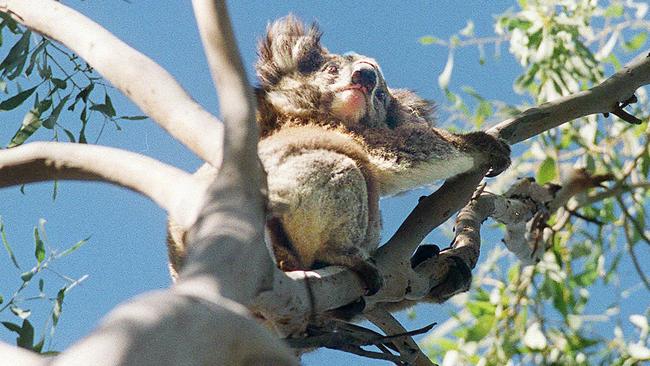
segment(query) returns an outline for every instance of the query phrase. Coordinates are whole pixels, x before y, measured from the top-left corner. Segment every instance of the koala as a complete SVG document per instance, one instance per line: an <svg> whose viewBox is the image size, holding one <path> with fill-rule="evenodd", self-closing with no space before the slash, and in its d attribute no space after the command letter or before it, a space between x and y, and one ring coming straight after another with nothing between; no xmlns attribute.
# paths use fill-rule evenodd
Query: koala
<svg viewBox="0 0 650 366"><path fill-rule="evenodd" d="M434 127L434 105L408 90L389 88L377 62L372 58L352 53L342 55L331 53L321 45L321 33L316 25L306 27L292 15L269 24L266 36L259 42L256 68L259 84L255 90L257 98L257 120L260 132L258 151L268 180L268 208L267 232L278 268L286 271L314 269L329 265L345 266L356 272L366 284L369 294L376 292L381 285L381 279L370 257L379 244L381 224L378 198L415 188L477 168L490 167L490 175L496 175L508 167L510 150L507 144L483 132L456 134ZM181 268L185 252L182 232L171 223L168 243L172 276ZM210 181L214 176L215 170L207 165L197 171L197 176Z"/></svg>

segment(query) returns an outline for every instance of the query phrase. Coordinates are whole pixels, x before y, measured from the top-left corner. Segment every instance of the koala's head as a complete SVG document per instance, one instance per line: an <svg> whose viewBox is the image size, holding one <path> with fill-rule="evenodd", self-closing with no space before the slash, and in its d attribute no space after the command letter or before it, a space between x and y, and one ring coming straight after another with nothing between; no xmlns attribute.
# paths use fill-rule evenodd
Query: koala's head
<svg viewBox="0 0 650 366"><path fill-rule="evenodd" d="M290 15L271 24L268 28L266 37L259 44L259 59L256 65L257 74L261 84L258 89L260 116L263 131L276 129L278 121L293 120L305 120L345 126L351 130L362 131L369 128L395 128L404 123L432 123L432 105L410 91L389 89L377 62L372 58L352 53L342 55L330 53L320 43L321 33L315 24L307 29L299 20Z"/></svg>

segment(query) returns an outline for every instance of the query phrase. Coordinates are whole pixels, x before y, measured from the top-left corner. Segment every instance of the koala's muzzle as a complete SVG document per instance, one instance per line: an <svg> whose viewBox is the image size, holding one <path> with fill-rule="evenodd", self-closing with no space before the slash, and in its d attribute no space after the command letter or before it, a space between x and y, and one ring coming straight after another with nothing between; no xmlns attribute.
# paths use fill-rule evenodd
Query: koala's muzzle
<svg viewBox="0 0 650 366"><path fill-rule="evenodd" d="M352 84L358 85L365 89L366 92L372 91L375 87L377 83L377 77L375 69L371 65L366 63L362 63L356 67L352 74L351 79Z"/></svg>

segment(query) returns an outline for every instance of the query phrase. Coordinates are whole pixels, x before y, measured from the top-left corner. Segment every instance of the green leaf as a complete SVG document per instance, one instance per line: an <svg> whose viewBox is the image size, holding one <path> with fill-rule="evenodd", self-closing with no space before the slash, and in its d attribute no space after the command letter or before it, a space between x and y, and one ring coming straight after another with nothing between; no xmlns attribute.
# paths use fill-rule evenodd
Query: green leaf
<svg viewBox="0 0 650 366"><path fill-rule="evenodd" d="M430 45L440 41L438 38L428 35L427 36L423 36L418 39L418 42L423 45Z"/></svg>
<svg viewBox="0 0 650 366"><path fill-rule="evenodd" d="M7 328L9 330L13 332L18 333L20 334L21 328L20 326L14 323L6 321L1 322L1 324Z"/></svg>
<svg viewBox="0 0 650 366"><path fill-rule="evenodd" d="M38 353L41 353L43 347L45 342L45 336L43 335L39 341L39 342L33 345L32 350Z"/></svg>
<svg viewBox="0 0 650 366"><path fill-rule="evenodd" d="M78 249L89 241L90 237L88 237L84 239L79 241L72 246L56 256L58 258L64 257L70 254Z"/></svg>
<svg viewBox="0 0 650 366"><path fill-rule="evenodd" d="M611 264L604 277L604 282L607 284L611 282L615 277L617 273L617 269L619 264L622 257L622 253L618 253L614 258L614 259Z"/></svg>
<svg viewBox="0 0 650 366"><path fill-rule="evenodd" d="M71 95L67 95L67 96L60 100L51 113L43 122L43 125L45 128L52 129L55 125L59 117L61 111L63 107Z"/></svg>
<svg viewBox="0 0 650 366"><path fill-rule="evenodd" d="M41 277L41 280L40 278L38 284L39 292L42 293L43 293L44 287L44 281Z"/></svg>
<svg viewBox="0 0 650 366"><path fill-rule="evenodd" d="M11 148L22 144L40 128L42 124L38 114L36 110L32 109L25 116L19 130L15 133L7 147Z"/></svg>
<svg viewBox="0 0 650 366"><path fill-rule="evenodd" d="M37 87L35 87L22 91L15 95L1 102L0 103L0 111L8 111L14 109L20 105L28 98L33 94Z"/></svg>
<svg viewBox="0 0 650 366"><path fill-rule="evenodd" d="M586 268L583 272L579 274L574 277L576 284L582 287L587 287L592 285L598 278L598 273L597 269L595 265L591 265Z"/></svg>
<svg viewBox="0 0 650 366"><path fill-rule="evenodd" d="M94 104L88 109L92 110L97 111L108 117L112 117L113 115L114 117L115 110L111 111L111 109L105 104ZM112 113L114 114L111 116L111 112Z"/></svg>
<svg viewBox="0 0 650 366"><path fill-rule="evenodd" d="M79 100L83 100L84 103L87 103L89 95L94 88L94 85L95 84L91 83L83 89L76 95L75 99L75 103Z"/></svg>
<svg viewBox="0 0 650 366"><path fill-rule="evenodd" d="M18 34L19 32L19 28L15 20L13 20L9 14L5 13L0 13L0 19L3 19L0 23L3 27L4 26L6 25L13 34Z"/></svg>
<svg viewBox="0 0 650 366"><path fill-rule="evenodd" d="M32 279L36 272L33 268L32 270L22 273L20 277L23 282L28 282Z"/></svg>
<svg viewBox="0 0 650 366"><path fill-rule="evenodd" d="M38 229L35 226L34 230L35 252L35 256L37 260L38 264L39 264L44 260L45 256L45 249L44 244L40 237Z"/></svg>
<svg viewBox="0 0 650 366"><path fill-rule="evenodd" d="M474 317L479 318L487 314L492 316L495 312L495 306L489 302L483 301L473 301L466 304L467 309L471 312Z"/></svg>
<svg viewBox="0 0 650 366"><path fill-rule="evenodd" d="M33 348L34 334L34 329L30 322L24 318L22 327L16 342L17 346L23 348L31 350Z"/></svg>
<svg viewBox="0 0 650 366"><path fill-rule="evenodd" d="M648 35L646 32L641 32L637 34L629 41L624 43L624 49L629 52L638 50L639 49L644 45L647 39Z"/></svg>
<svg viewBox="0 0 650 366"><path fill-rule="evenodd" d="M56 78L50 78L51 81L56 87L57 88L62 90L67 88L67 82L64 80Z"/></svg>
<svg viewBox="0 0 650 366"><path fill-rule="evenodd" d="M2 76L6 76L10 80L15 79L22 71L27 59L29 52L29 48L31 33L31 31L27 30L23 34L19 40L14 44L5 58L0 64L0 70L2 70Z"/></svg>
<svg viewBox="0 0 650 366"><path fill-rule="evenodd" d="M538 184L542 185L546 183L550 182L557 177L556 160L548 156L541 164L537 171L536 180Z"/></svg>
<svg viewBox="0 0 650 366"><path fill-rule="evenodd" d="M76 140L74 134L70 131L64 128L63 129L63 130L67 137L70 143L71 142L76 142Z"/></svg>
<svg viewBox="0 0 650 366"><path fill-rule="evenodd" d="M25 310L16 306L11 306L10 309L12 313L22 319L26 319L31 315L31 311L29 310Z"/></svg>
<svg viewBox="0 0 650 366"><path fill-rule="evenodd" d="M25 74L29 76L32 72L33 68L36 64L36 60L40 53L44 50L46 45L50 43L47 39L43 38L39 44L32 52L32 54L30 58L30 62L26 70L25 69Z"/></svg>
<svg viewBox="0 0 650 366"><path fill-rule="evenodd" d="M101 113L110 118L115 117L116 113L111 100L108 94L105 94L105 100L103 104L93 104L90 108L90 110L93 110L101 112Z"/></svg>
<svg viewBox="0 0 650 366"><path fill-rule="evenodd" d="M477 127L481 127L484 122L493 115L493 110L492 105L490 102L486 101L481 101L478 106L476 111L476 115L475 122Z"/></svg>
<svg viewBox="0 0 650 366"><path fill-rule="evenodd" d="M109 114L108 112L109 117L115 117L116 113L110 97L108 94L105 94L105 99L104 103L107 107Z"/></svg>
<svg viewBox="0 0 650 366"><path fill-rule="evenodd" d="M82 127L79 133L78 142L81 143L87 143L87 140L85 134L85 129L88 121L87 116L87 110L85 107L80 114L80 119L82 123Z"/></svg>
<svg viewBox="0 0 650 366"><path fill-rule="evenodd" d="M54 304L52 315L53 326L56 326L60 317L62 309L63 302L65 295L66 288L65 287L61 289L57 292L57 297Z"/></svg>
<svg viewBox="0 0 650 366"><path fill-rule="evenodd" d="M615 17L621 17L624 13L624 9L623 5L619 3L616 3L611 5L605 10L604 15L606 17L612 18Z"/></svg>
<svg viewBox="0 0 650 366"><path fill-rule="evenodd" d="M469 328L467 334L466 341L479 341L485 337L490 331L495 323L495 319L494 315L484 315L477 319L476 323L473 327Z"/></svg>
<svg viewBox="0 0 650 366"><path fill-rule="evenodd" d="M16 268L20 269L20 267L10 245L7 240L3 222L0 217L0 233L4 247L10 257L10 258L12 262Z"/></svg>
<svg viewBox="0 0 650 366"><path fill-rule="evenodd" d="M553 304L556 310L558 310L565 318L569 313L569 305L567 301L566 292L567 290L564 285L550 280L551 285Z"/></svg>

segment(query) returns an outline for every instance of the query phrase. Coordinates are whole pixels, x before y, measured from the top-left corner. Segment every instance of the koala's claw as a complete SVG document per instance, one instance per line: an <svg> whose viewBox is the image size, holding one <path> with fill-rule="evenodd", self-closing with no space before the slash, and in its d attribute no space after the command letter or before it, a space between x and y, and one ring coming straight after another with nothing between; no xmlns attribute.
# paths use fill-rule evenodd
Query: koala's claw
<svg viewBox="0 0 650 366"><path fill-rule="evenodd" d="M492 149L489 149L488 151L491 167L486 176L493 177L498 175L508 168L511 162L510 156L511 150L509 145L503 140L494 138L494 143Z"/></svg>
<svg viewBox="0 0 650 366"><path fill-rule="evenodd" d="M475 151L474 154L478 154L483 164L491 167L486 176L493 177L498 175L508 168L511 162L510 157L511 150L509 145L504 140L500 139L481 131L463 135L468 146Z"/></svg>
<svg viewBox="0 0 650 366"><path fill-rule="evenodd" d="M383 285L383 280L380 274L375 265L371 262L366 260L367 261L362 261L350 268L353 271L358 274L366 286L365 296L371 296L375 294L380 290Z"/></svg>

